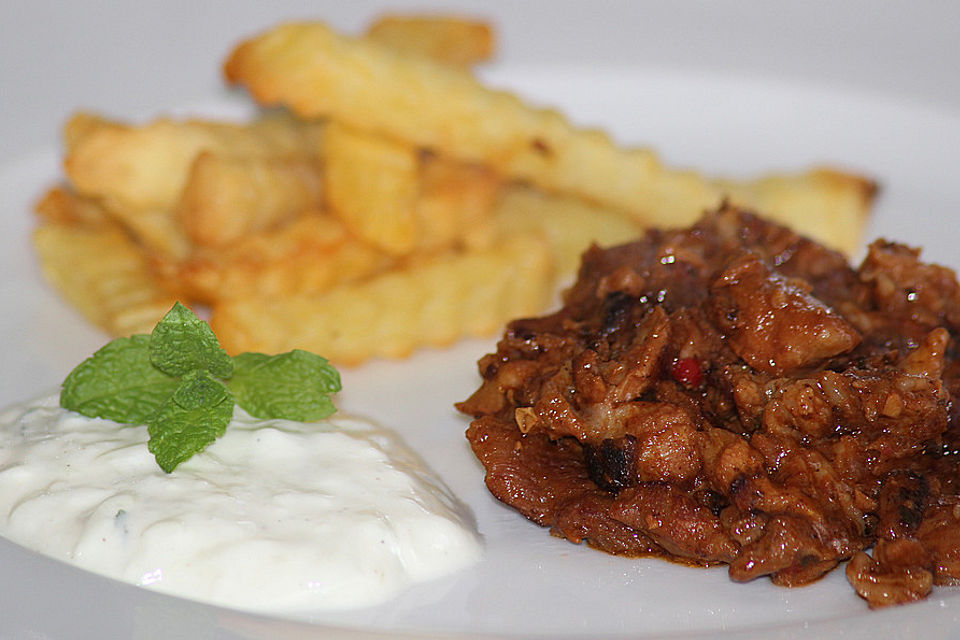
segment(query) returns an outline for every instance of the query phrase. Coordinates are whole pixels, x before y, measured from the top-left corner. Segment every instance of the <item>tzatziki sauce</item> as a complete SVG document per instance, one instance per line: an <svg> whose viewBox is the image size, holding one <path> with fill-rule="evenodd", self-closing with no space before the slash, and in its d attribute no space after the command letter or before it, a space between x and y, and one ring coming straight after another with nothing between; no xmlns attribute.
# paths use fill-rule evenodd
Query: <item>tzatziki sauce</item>
<svg viewBox="0 0 960 640"><path fill-rule="evenodd" d="M482 548L471 514L396 434L360 418L338 414L325 421L307 424L281 420L256 420L238 408L224 436L167 475L147 449L148 429L85 416L59 408L56 394L0 412L0 534L11 541L94 572L175 595L224 606L269 613L317 611L368 606L387 600L412 584L449 574L477 562Z"/></svg>

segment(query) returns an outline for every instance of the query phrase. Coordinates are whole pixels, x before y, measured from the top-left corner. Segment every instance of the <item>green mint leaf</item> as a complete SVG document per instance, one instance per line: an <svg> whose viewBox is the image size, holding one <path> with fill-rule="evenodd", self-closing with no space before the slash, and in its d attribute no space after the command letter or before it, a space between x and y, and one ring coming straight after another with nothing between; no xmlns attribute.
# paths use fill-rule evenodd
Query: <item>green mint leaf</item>
<svg viewBox="0 0 960 640"><path fill-rule="evenodd" d="M195 370L205 370L219 378L229 378L233 371L233 361L221 346L210 326L198 317L192 310L177 302L173 307L155 327L151 336L151 354L153 365L169 375L180 376Z"/></svg>
<svg viewBox="0 0 960 640"><path fill-rule="evenodd" d="M225 385L205 371L195 371L187 374L177 389L160 408L158 412L147 420L148 431L150 436L148 447L162 469L168 473L223 435L232 418L234 405L233 397Z"/></svg>
<svg viewBox="0 0 960 640"><path fill-rule="evenodd" d="M232 418L237 403L251 415L261 419L279 418L306 422L326 418L337 410L330 396L341 389L340 373L324 358L300 349L273 356L260 353L245 353L232 359L221 347L211 327L178 301L157 325L151 335L139 335L113 340L75 368L62 384L60 403L63 408L87 415L132 424L146 424L150 436L148 447L162 469L168 473L223 435ZM232 378L228 386L223 380Z"/></svg>
<svg viewBox="0 0 960 640"><path fill-rule="evenodd" d="M235 369L229 387L236 397L238 404L252 416L262 419L279 418L307 422L323 419L337 411L329 395L342 389L338 371L324 358L304 350L294 350L289 352L271 356L260 353L244 353L234 357Z"/></svg>
<svg viewBox="0 0 960 640"><path fill-rule="evenodd" d="M80 364L66 377L61 389L60 404L63 408L77 412L89 417L98 417L131 424L143 424L177 388L179 380L164 373L151 364L150 335L135 335L127 338L119 338L110 342Z"/></svg>
<svg viewBox="0 0 960 640"><path fill-rule="evenodd" d="M208 372L201 370L196 370L185 375L181 383L172 395L173 401L183 409L209 408L215 406L228 399L233 402L230 392L223 382L215 378Z"/></svg>

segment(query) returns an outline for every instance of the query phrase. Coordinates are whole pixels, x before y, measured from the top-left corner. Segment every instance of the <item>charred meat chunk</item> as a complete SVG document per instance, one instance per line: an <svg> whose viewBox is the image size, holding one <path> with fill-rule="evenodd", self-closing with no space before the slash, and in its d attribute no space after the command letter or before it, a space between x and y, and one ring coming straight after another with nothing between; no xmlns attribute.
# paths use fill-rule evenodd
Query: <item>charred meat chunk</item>
<svg viewBox="0 0 960 640"><path fill-rule="evenodd" d="M495 351L480 360L481 387L457 409L474 417L466 436L486 470L486 485L496 497L554 534L616 554L659 557L693 565L726 564L737 582L768 575L776 585L793 586L813 582L845 561L849 583L873 608L927 597L934 585L960 583L960 411L952 401L960 386L957 334L960 329L960 286L951 270L921 262L917 250L883 240L872 244L861 267L853 269L841 255L749 213L724 205L687 230L652 230L633 243L585 252L577 280L565 293L563 307L549 315L512 321Z"/></svg>

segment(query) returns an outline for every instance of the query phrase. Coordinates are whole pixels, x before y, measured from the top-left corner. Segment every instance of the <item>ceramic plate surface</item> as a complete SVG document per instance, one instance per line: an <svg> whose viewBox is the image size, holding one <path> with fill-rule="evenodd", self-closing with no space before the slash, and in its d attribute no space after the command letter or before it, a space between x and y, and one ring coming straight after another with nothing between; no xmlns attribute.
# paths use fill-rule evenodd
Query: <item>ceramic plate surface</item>
<svg viewBox="0 0 960 640"><path fill-rule="evenodd" d="M488 83L519 92L534 103L559 107L580 125L605 127L623 144L654 146L667 163L735 177L828 163L873 177L882 187L869 232L924 247L925 258L960 268L960 181L955 177L960 136L960 89L933 64L960 63L960 48L944 35L944 23L960 24L956 9L922 5L897 24L898 12L887 7L858 29L857 6L782 3L778 12L757 3L678 3L672 9L636 3L517 3L521 8L467 3L438 5L496 17L504 38L498 63L481 72ZM344 371L343 409L368 414L397 429L473 511L487 548L482 563L447 579L414 588L388 604L372 609L278 620L192 603L95 576L0 540L0 638L285 638L426 635L585 637L875 637L878 629L900 636L950 637L960 618L960 589L940 588L924 603L871 613L838 571L808 588L775 588L767 580L732 584L723 568L702 570L657 561L617 558L559 540L490 498L463 434L468 422L451 408L479 384L475 361L494 346L494 339L463 342L448 350L427 350L404 362L380 362ZM32 203L61 174L56 137L62 121L76 108L91 107L134 120L172 113L237 117L250 111L245 97L224 91L216 74L221 57L239 37L291 17L326 16L345 29L357 28L386 5L365 2L352 8L321 3L266 6L173 2L137 11L116 2L110 14L99 4L58 14L51 3L12 11L0 36L7 59L17 60L0 75L0 89L9 107L1 132L10 145L0 163L0 404L6 405L53 389L72 367L106 341L45 286L29 247ZM899 57L873 40L884 28L901 36ZM825 26L818 10L840 23Z"/></svg>

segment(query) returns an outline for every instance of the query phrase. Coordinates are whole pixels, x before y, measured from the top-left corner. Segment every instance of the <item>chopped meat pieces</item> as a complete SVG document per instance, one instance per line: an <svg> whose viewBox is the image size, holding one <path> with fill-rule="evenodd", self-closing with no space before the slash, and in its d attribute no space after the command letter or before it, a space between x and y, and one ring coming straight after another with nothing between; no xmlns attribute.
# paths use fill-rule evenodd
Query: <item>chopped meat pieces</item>
<svg viewBox="0 0 960 640"><path fill-rule="evenodd" d="M615 554L658 557L696 565L727 564L734 581L767 576L780 586L807 585L847 560L847 579L872 608L925 598L935 585L960 584L960 409L951 400L960 390L960 286L951 270L919 261L919 251L894 243L875 241L858 270L849 266L843 256L751 214L725 205L686 230L651 230L635 242L607 249L593 247L584 254L579 276L555 314L512 321L495 352L480 359L481 387L457 408L474 417L466 435L486 471L486 485L496 497L559 536Z"/></svg>
<svg viewBox="0 0 960 640"><path fill-rule="evenodd" d="M815 366L830 357L851 351L860 341L860 336L850 324L810 294L805 282L798 280L791 281L775 274L758 256L748 254L723 272L711 286L713 322L725 336L729 347L753 368L765 373L779 375L801 368Z"/></svg>

